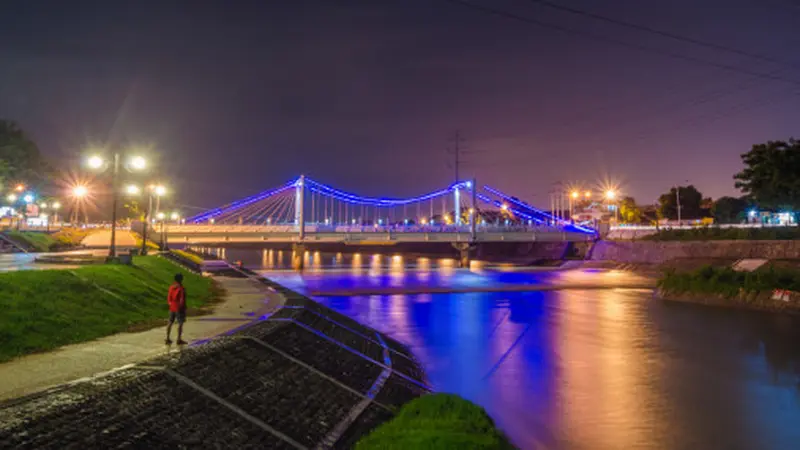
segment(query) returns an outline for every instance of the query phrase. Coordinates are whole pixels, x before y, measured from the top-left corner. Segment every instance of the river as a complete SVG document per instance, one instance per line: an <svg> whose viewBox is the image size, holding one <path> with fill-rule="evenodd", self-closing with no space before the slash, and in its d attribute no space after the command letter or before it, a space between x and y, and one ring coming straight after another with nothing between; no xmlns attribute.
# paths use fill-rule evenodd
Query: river
<svg viewBox="0 0 800 450"><path fill-rule="evenodd" d="M601 270L548 271L497 266L456 269L454 261L394 256L308 254L307 270L301 273L286 270L289 255L274 252L228 250L227 257L264 270L264 274L409 344L426 369L430 383L438 391L457 393L484 406L517 446L530 449L800 449L800 322L791 317L653 300L651 290L627 287L642 283L641 277L625 272ZM404 286L412 289L416 294L346 295L353 292L399 291ZM455 293L418 294L428 288L459 291ZM504 292L467 292L499 285ZM554 285L577 287L557 290L530 290ZM519 285L520 291L507 290L508 285Z"/></svg>

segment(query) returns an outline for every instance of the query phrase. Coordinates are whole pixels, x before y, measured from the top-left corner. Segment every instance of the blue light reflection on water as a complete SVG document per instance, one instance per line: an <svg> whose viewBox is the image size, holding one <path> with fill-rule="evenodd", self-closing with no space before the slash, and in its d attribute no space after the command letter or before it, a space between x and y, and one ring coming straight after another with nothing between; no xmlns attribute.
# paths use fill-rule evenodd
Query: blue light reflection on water
<svg viewBox="0 0 800 450"><path fill-rule="evenodd" d="M588 290L573 289L562 291L331 297L317 299L333 308L385 332L410 345L426 369L429 381L438 390L456 393L483 405L519 447L568 449L669 448L783 449L798 448L800 433L800 327L795 319L729 310L653 301L649 291L624 289ZM603 271L570 273L468 271L439 266L435 261L392 266L386 259L380 264L298 273L286 271L270 272L270 277L300 291L348 289L361 286L467 286L471 284L543 283L592 280L613 283L625 280L630 275Z"/></svg>

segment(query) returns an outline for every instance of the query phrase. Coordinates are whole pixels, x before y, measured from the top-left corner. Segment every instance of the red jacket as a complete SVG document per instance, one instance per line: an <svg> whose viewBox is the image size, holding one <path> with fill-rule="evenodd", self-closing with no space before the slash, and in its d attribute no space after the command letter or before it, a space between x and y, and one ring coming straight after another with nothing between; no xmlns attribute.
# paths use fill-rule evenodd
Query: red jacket
<svg viewBox="0 0 800 450"><path fill-rule="evenodd" d="M180 284L176 282L171 285L169 289L167 299L169 307L170 312L178 312L185 309L186 305L186 297L185 288Z"/></svg>

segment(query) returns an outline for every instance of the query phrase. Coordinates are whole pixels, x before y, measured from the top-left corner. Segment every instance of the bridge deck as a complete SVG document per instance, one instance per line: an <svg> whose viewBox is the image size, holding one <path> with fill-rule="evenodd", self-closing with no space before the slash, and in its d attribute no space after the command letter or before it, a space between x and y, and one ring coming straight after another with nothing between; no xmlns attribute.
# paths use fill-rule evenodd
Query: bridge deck
<svg viewBox="0 0 800 450"><path fill-rule="evenodd" d="M340 243L358 245L390 245L394 243L416 243L501 242L528 242L543 241L550 242L565 241L580 242L592 239L594 235L582 232L553 227L520 227L514 228L492 227L482 227L478 229L474 241L468 227L412 228L307 226L304 242L316 243ZM213 226L180 225L166 227L165 231L170 241L194 244L229 243L291 243L300 241L298 229L293 226L259 226L217 225Z"/></svg>

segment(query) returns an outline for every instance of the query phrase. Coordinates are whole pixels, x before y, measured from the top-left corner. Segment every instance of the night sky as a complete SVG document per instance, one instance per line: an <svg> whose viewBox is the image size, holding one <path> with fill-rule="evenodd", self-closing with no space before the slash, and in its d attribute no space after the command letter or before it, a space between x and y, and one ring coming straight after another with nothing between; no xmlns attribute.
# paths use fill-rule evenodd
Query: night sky
<svg viewBox="0 0 800 450"><path fill-rule="evenodd" d="M89 142L135 142L153 145L183 204L210 207L283 183L301 173L363 195L402 196L424 193L454 181L446 150L455 131L460 130L467 152L462 173L546 207L553 182L584 182L593 187L606 178L620 182L623 193L649 204L672 185L688 180L710 197L734 193L732 176L740 167L739 155L758 142L792 137L798 119L800 8L789 0L553 1L571 7L736 49L739 53L710 49L553 9L527 0L468 0L548 25L540 26L441 0L131 1L8 1L0 14L0 117L14 119L30 132L45 154L75 166ZM779 80L755 76L751 73L774 74Z"/></svg>

